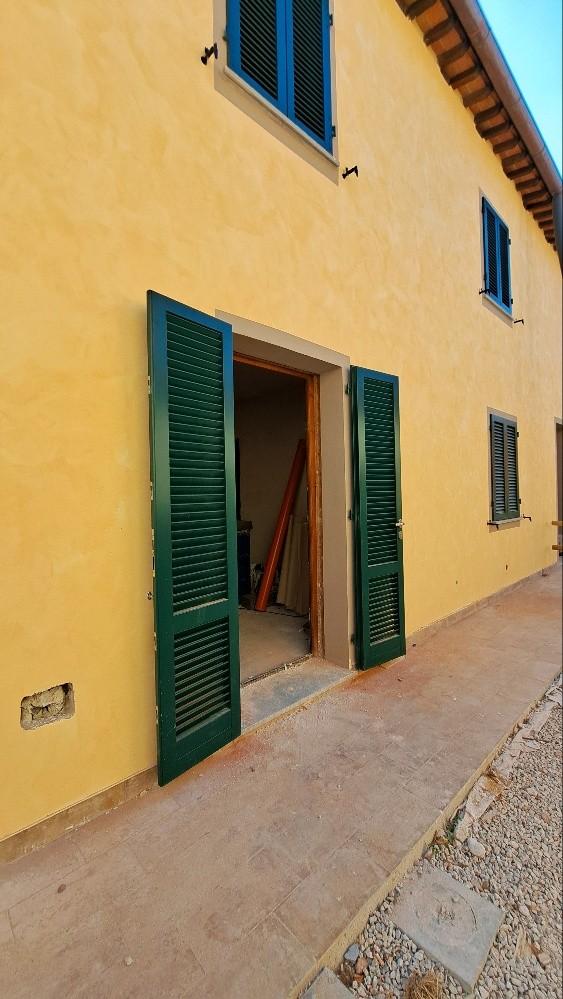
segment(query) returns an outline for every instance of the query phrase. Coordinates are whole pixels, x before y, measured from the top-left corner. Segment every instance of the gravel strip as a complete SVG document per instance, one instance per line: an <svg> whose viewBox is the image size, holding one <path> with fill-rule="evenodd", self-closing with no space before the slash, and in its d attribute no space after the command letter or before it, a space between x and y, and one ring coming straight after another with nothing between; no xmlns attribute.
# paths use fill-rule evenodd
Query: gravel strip
<svg viewBox="0 0 563 999"><path fill-rule="evenodd" d="M515 763L508 786L481 818L471 834L487 851L482 859L471 854L467 843L449 842L452 833L425 855L426 859L499 906L505 913L505 918L474 992L476 999L525 996L529 999L561 999L563 974L561 949L562 929L561 909L562 903L562 729L561 708L555 705L548 721L541 730L536 751L524 751ZM462 995L462 988L446 971L435 963L389 920L389 913L401 889L399 885L371 916L357 942L359 953L355 964L344 961L338 974L357 996L400 999L411 972L437 971L443 979L444 997Z"/></svg>

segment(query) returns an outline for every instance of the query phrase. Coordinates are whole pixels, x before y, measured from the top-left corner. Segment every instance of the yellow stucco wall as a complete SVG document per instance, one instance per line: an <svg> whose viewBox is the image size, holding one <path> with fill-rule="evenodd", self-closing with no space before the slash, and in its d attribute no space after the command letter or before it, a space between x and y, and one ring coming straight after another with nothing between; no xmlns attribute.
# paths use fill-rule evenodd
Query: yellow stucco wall
<svg viewBox="0 0 563 999"><path fill-rule="evenodd" d="M351 362L400 375L407 629L409 633L554 561L555 417L561 416L560 274L557 260L455 93L445 85L433 56L393 0L340 0L335 4L336 88L339 154L342 166L359 163L360 179L336 183L338 172L289 133L284 142L219 90L220 67L203 67L198 56L214 35L212 1L18 0L3 9L1 85L3 104L1 420L3 553L1 738L2 838L155 763L151 582L145 290L150 287L213 315L219 308L351 355ZM494 534L486 526L489 508L487 406L518 416L522 507L534 520ZM526 325L510 327L482 302L479 197L482 189L511 228L514 314ZM23 695L65 681L75 683L75 718L29 733L19 728L19 705Z"/></svg>

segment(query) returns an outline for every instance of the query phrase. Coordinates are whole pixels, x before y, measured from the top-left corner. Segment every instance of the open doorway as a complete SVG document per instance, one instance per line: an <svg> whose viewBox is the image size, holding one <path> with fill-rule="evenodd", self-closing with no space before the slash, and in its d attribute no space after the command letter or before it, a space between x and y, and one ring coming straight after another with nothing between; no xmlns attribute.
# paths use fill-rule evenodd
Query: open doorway
<svg viewBox="0 0 563 999"><path fill-rule="evenodd" d="M313 412L315 377L276 365L236 355L234 366L234 403L237 521L237 547L241 684L243 685L303 659L318 650L317 616L311 609L317 589L315 563L317 520L314 465L316 448Z"/></svg>

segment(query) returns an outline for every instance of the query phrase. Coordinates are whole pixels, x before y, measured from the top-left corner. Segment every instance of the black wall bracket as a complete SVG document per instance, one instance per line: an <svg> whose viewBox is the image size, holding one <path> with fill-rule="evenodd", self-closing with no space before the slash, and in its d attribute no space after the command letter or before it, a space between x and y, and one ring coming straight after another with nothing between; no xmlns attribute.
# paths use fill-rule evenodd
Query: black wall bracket
<svg viewBox="0 0 563 999"><path fill-rule="evenodd" d="M520 318L522 319L513 320L513 325L515 325L520 324L525 325L525 321L524 318Z"/></svg>
<svg viewBox="0 0 563 999"><path fill-rule="evenodd" d="M359 167L356 165L350 168L346 168L342 174L342 179L347 179L350 175L355 174L359 178Z"/></svg>
<svg viewBox="0 0 563 999"><path fill-rule="evenodd" d="M218 59L218 45L215 41L211 47L205 47L204 53L201 57L201 62L206 65L212 55L216 59Z"/></svg>
<svg viewBox="0 0 563 999"><path fill-rule="evenodd" d="M530 524L532 521L532 517L530 516L525 515L521 515L521 519L530 521Z"/></svg>

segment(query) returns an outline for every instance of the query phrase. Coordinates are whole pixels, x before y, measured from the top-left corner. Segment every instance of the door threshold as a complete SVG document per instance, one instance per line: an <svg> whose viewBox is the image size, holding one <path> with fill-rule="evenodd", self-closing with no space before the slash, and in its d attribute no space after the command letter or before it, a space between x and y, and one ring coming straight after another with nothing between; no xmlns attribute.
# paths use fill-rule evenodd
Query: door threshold
<svg viewBox="0 0 563 999"><path fill-rule="evenodd" d="M281 667L265 676L260 683L246 683L241 690L241 711L242 733L246 734L279 717L291 713L321 696L331 688L351 679L355 672L351 669L337 666L331 662L311 655L285 667Z"/></svg>
<svg viewBox="0 0 563 999"><path fill-rule="evenodd" d="M276 674L286 671L303 663L313 658L313 653L308 653L308 654L287 662L278 665L246 680L242 681L240 685L242 689Z"/></svg>

